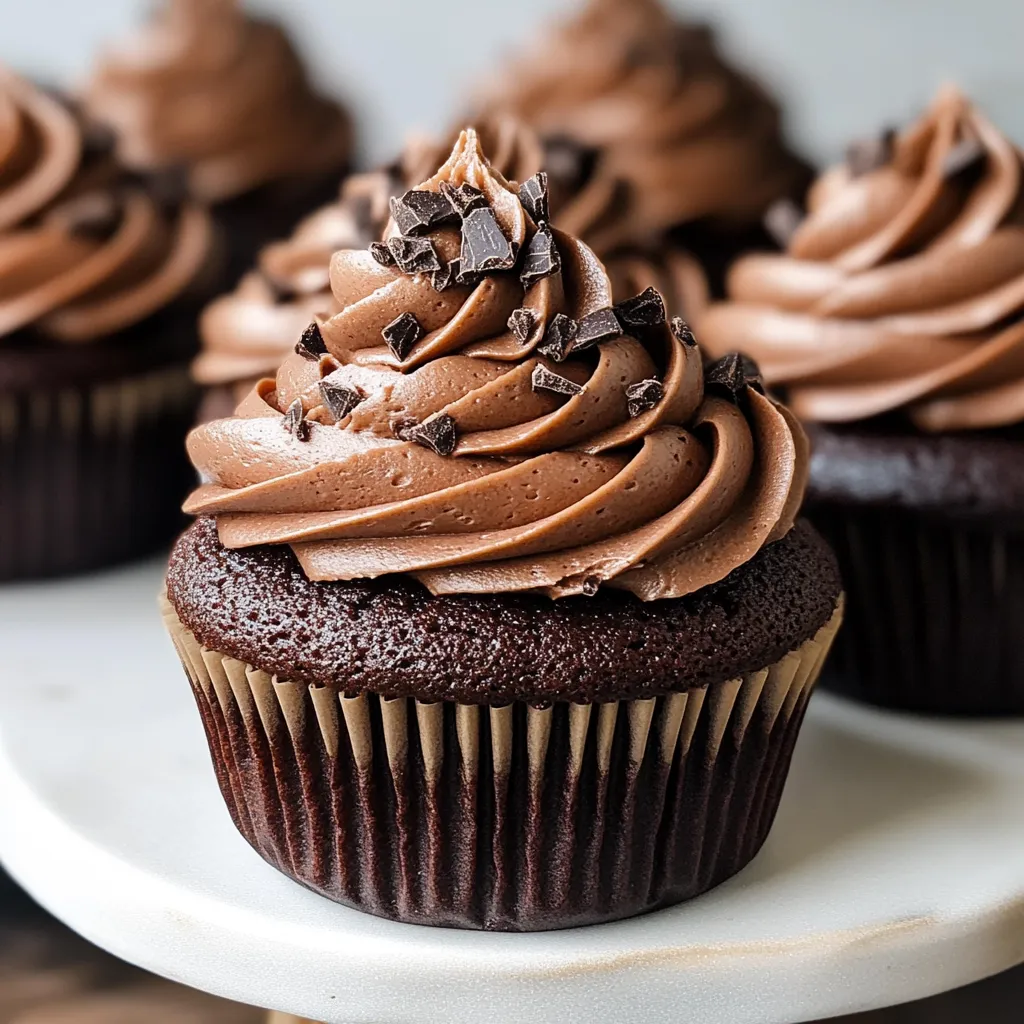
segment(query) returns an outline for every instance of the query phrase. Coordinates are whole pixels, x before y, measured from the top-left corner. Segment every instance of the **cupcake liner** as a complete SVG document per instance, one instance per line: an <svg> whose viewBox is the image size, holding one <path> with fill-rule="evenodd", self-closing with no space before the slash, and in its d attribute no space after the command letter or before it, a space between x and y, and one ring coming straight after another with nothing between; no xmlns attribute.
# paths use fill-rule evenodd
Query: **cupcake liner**
<svg viewBox="0 0 1024 1024"><path fill-rule="evenodd" d="M194 417L196 397L185 365L81 388L75 387L0 394L0 580L57 575L107 565L148 551L171 539L180 522L180 504L192 478L184 451L184 437Z"/></svg>
<svg viewBox="0 0 1024 1024"><path fill-rule="evenodd" d="M772 666L713 687L649 699L594 705L560 703L541 708L518 703L495 707L340 694L328 688L284 682L226 655L202 648L164 598L163 613L201 711L221 790L238 830L267 861L300 883L338 902L388 918L424 924L512 931L559 928L613 920L672 904L706 891L743 867L760 848L772 824L807 701L841 618L841 607L818 634Z"/></svg>
<svg viewBox="0 0 1024 1024"><path fill-rule="evenodd" d="M823 685L849 696L886 707L941 714L980 715L1024 714L1024 644L1019 633L1024 617L1024 530L977 519L881 507L853 507L828 504L810 508L808 515L833 546L839 560L848 596L846 624L822 679Z"/></svg>

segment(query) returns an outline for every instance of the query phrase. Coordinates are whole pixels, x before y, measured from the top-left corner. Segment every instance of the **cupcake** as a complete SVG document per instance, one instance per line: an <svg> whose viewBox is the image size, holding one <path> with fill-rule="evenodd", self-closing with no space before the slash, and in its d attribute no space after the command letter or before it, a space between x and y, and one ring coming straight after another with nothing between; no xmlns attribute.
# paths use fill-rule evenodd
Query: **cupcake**
<svg viewBox="0 0 1024 1024"><path fill-rule="evenodd" d="M303 885L348 906L405 922L495 930L548 930L627 917L692 898L737 872L756 854L772 824L806 703L841 616L840 582L832 554L810 526L796 519L807 471L805 438L792 415L764 395L750 360L731 355L706 370L692 334L653 290L614 304L608 274L589 248L547 223L548 195L540 176L514 187L484 159L475 132L466 131L439 171L397 204L383 244L333 255L330 280L339 313L308 328L275 377L261 381L230 418L200 426L188 438L192 462L207 480L186 503L197 518L171 554L164 614L201 711L222 792L238 829L265 859Z"/></svg>
<svg viewBox="0 0 1024 1024"><path fill-rule="evenodd" d="M390 202L430 175L456 142L458 134L445 147L421 138L410 140L397 162L377 171L349 176L336 199L302 221L289 239L270 244L260 253L256 268L245 275L234 291L217 299L204 311L199 327L204 349L194 364L194 378L206 391L201 420L226 416L260 378L272 374L294 348L296 339L314 318L325 319L338 310L329 283L330 257L335 250L364 248L381 239L390 215ZM675 246L619 248L606 257L615 297L628 298L654 286L674 308L692 316L708 304L708 287L700 267L692 256ZM509 181L525 181L544 169L545 152L536 133L514 118L498 117L480 124L479 137L492 165ZM604 207L592 196L575 196L570 180L547 175L552 184L552 219L556 225L585 238L601 223Z"/></svg>
<svg viewBox="0 0 1024 1024"><path fill-rule="evenodd" d="M708 28L682 23L657 0L589 0L575 16L552 29L484 91L478 103L485 112L508 111L533 125L545 141L549 173L572 181L572 192L605 210L599 233L585 235L601 253L621 245L648 244L673 231L702 258L714 278L720 276L723 261L742 244L769 244L760 223L774 201L800 195L808 180L805 165L788 151L781 135L779 110L761 87L725 63Z"/></svg>
<svg viewBox="0 0 1024 1024"><path fill-rule="evenodd" d="M712 308L701 322L701 338L714 355L742 342L759 363L769 384L784 391L794 412L815 427L808 514L835 544L850 595L849 623L827 678L839 690L881 705L929 712L992 714L1024 712L1024 647L1017 636L1024 595L1024 219L1021 153L962 94L946 88L918 124L851 147L846 163L826 173L809 193L807 218L796 227L785 255L750 256L737 262L730 275L730 301Z"/></svg>
<svg viewBox="0 0 1024 1024"><path fill-rule="evenodd" d="M349 117L338 105L316 94L287 35L277 24L248 17L237 0L167 0L141 30L104 54L84 93L84 104L91 116L115 132L119 157L128 166L144 173L169 173L183 178L189 195L212 206L229 239L232 281L248 268L260 244L284 236L300 217L330 199L350 158L353 132Z"/></svg>
<svg viewBox="0 0 1024 1024"><path fill-rule="evenodd" d="M124 174L68 105L0 68L0 560L0 580L53 575L98 567L138 555L170 541L181 525L179 506L192 478L181 442L194 416L195 395L187 369L196 347L194 319L203 295L209 294L215 234L206 211L190 202L177 202Z"/></svg>

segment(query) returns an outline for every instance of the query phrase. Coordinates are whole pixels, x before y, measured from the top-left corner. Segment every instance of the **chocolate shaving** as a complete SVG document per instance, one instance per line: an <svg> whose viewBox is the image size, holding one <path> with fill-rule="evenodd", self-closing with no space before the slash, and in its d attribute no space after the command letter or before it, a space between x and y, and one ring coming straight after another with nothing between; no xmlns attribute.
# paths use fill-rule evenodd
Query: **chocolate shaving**
<svg viewBox="0 0 1024 1024"><path fill-rule="evenodd" d="M473 210L464 217L462 231L462 245L460 255L463 274L478 274L511 269L515 263L515 250L502 231L493 210L489 206Z"/></svg>
<svg viewBox="0 0 1024 1024"><path fill-rule="evenodd" d="M548 324L542 344L538 347L538 351L557 362L562 362L568 354L578 332L578 323L566 315L559 313Z"/></svg>
<svg viewBox="0 0 1024 1024"><path fill-rule="evenodd" d="M532 372L531 383L533 391L546 391L561 395L574 396L583 392L583 387L571 380L549 370L542 364L538 363Z"/></svg>
<svg viewBox="0 0 1024 1024"><path fill-rule="evenodd" d="M452 286L457 282L461 267L461 262L457 257L443 266L440 270L436 271L431 274L431 283L433 288L438 292L443 292Z"/></svg>
<svg viewBox="0 0 1024 1024"><path fill-rule="evenodd" d="M628 386L625 390L629 417L634 418L654 408L664 397L664 388L662 383L655 379L647 379Z"/></svg>
<svg viewBox="0 0 1024 1024"><path fill-rule="evenodd" d="M393 267L398 264L388 245L379 241L374 241L369 245L369 250L374 260L383 266L388 267Z"/></svg>
<svg viewBox="0 0 1024 1024"><path fill-rule="evenodd" d="M382 329L381 333L388 346L397 359L404 360L415 344L423 335L423 329L412 312L405 312Z"/></svg>
<svg viewBox="0 0 1024 1024"><path fill-rule="evenodd" d="M295 352L307 359L317 360L328 351L322 335L320 325L314 321L305 329L295 347Z"/></svg>
<svg viewBox="0 0 1024 1024"><path fill-rule="evenodd" d="M757 365L752 359L734 351L705 367L704 378L705 392L717 395L735 403L739 402L749 386L763 394L763 381Z"/></svg>
<svg viewBox="0 0 1024 1024"><path fill-rule="evenodd" d="M670 323L670 328L674 337L687 347L695 347L697 343L694 333L687 322L679 317L673 317Z"/></svg>
<svg viewBox="0 0 1024 1024"><path fill-rule="evenodd" d="M763 219L763 226L776 243L783 249L787 248L804 219L804 212L794 201L788 198L780 198L771 204L765 213Z"/></svg>
<svg viewBox="0 0 1024 1024"><path fill-rule="evenodd" d="M878 137L856 141L847 148L846 162L853 177L859 177L885 166L890 162L893 156L896 133L894 129L888 127Z"/></svg>
<svg viewBox="0 0 1024 1024"><path fill-rule="evenodd" d="M536 282L561 271L561 258L554 236L549 227L545 225L538 230L530 241L526 249L524 262L520 274L520 279L524 288L528 289Z"/></svg>
<svg viewBox="0 0 1024 1024"><path fill-rule="evenodd" d="M442 263L433 242L429 239L404 236L394 236L387 242L388 247L399 268L406 274L431 273L442 269Z"/></svg>
<svg viewBox="0 0 1024 1024"><path fill-rule="evenodd" d="M361 389L347 386L327 377L320 381L319 390L323 403L336 421L339 422L349 415L353 409L365 399L366 395Z"/></svg>
<svg viewBox="0 0 1024 1024"><path fill-rule="evenodd" d="M425 190L410 190L399 198L392 197L390 201L391 214L401 233L407 236L420 235L440 225L455 220L455 212L446 197L436 192Z"/></svg>
<svg viewBox="0 0 1024 1024"><path fill-rule="evenodd" d="M579 321L576 337L571 344L570 351L574 353L614 339L623 336L623 329L613 309L609 307L592 312Z"/></svg>
<svg viewBox="0 0 1024 1024"><path fill-rule="evenodd" d="M537 224L546 223L550 218L550 206L548 176L544 171L540 171L521 185L518 193L520 201L527 212Z"/></svg>
<svg viewBox="0 0 1024 1024"><path fill-rule="evenodd" d="M665 324L667 315L663 297L655 288L649 287L643 292L634 297L614 305L614 311L623 328L630 330L658 327Z"/></svg>
<svg viewBox="0 0 1024 1024"><path fill-rule="evenodd" d="M282 421L284 429L302 443L309 440L311 435L311 424L305 420L305 413L301 398L296 398L290 405Z"/></svg>
<svg viewBox="0 0 1024 1024"><path fill-rule="evenodd" d="M430 449L442 456L449 456L454 452L457 442L457 433L455 420L449 415L445 413L438 413L408 430L405 439L412 441Z"/></svg>
<svg viewBox="0 0 1024 1024"><path fill-rule="evenodd" d="M962 139L948 152L943 162L943 174L948 180L975 169L987 160L987 153L981 141L976 137L970 136Z"/></svg>
<svg viewBox="0 0 1024 1024"><path fill-rule="evenodd" d="M460 185L456 187L447 182L441 182L440 187L441 193L455 215L463 219L470 213L478 209L488 208L489 204L484 192L466 183Z"/></svg>
<svg viewBox="0 0 1024 1024"><path fill-rule="evenodd" d="M507 322L507 326L517 338L521 344L526 344L533 332L539 320L538 314L532 309L525 307L520 307L513 311Z"/></svg>
<svg viewBox="0 0 1024 1024"><path fill-rule="evenodd" d="M601 585L601 579L597 576L588 576L583 580L582 587L582 595L588 597L592 597L596 595Z"/></svg>
<svg viewBox="0 0 1024 1024"><path fill-rule="evenodd" d="M411 440L411 432L419 425L419 421L409 417L399 417L391 420L389 424L393 434L396 438L403 441L407 441Z"/></svg>

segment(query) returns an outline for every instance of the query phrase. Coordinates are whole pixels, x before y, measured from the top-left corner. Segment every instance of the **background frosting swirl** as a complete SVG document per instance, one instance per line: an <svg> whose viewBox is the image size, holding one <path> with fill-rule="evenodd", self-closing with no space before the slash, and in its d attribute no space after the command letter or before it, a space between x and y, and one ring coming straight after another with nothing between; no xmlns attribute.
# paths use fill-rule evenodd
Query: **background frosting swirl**
<svg viewBox="0 0 1024 1024"><path fill-rule="evenodd" d="M93 144L77 114L62 102L0 68L0 338L29 328L63 343L83 342L107 336L142 320L174 300L194 283L210 260L213 244L212 228L206 212L191 203L164 205L140 183L129 179L104 149Z"/></svg>
<svg viewBox="0 0 1024 1024"><path fill-rule="evenodd" d="M236 0L168 0L146 26L106 54L86 90L84 103L92 116L115 129L119 156L127 166L144 171L185 169L190 193L206 201L222 201L273 181L319 174L342 168L350 156L353 129L343 109L316 95L285 32L276 24L246 17Z"/></svg>
<svg viewBox="0 0 1024 1024"><path fill-rule="evenodd" d="M920 122L905 131L851 151L852 161L827 172L810 191L807 217L793 235L786 255L753 255L740 260L730 272L730 302L711 307L700 323L702 340L711 352L727 351L740 342L759 363L768 383L786 387L791 407L805 420L856 421L901 409L924 431L943 431L1005 426L1024 420L1024 213L1021 154L960 92L946 88Z"/></svg>
<svg viewBox="0 0 1024 1024"><path fill-rule="evenodd" d="M221 540L229 547L290 543L310 578L329 581L409 572L435 592L542 591L554 597L589 592L604 582L647 599L682 596L723 577L791 527L806 483L806 442L789 413L759 393L752 378L725 374L727 398L705 393L701 354L680 323L670 332L661 314L644 330L620 331L561 359L551 352L553 324L611 312L611 287L603 266L585 245L555 230L562 268L523 286L519 272L545 227L535 224L517 189L488 164L470 130L422 191L469 185L482 192L518 264L437 291L427 273L406 273L378 262L368 250L341 251L332 257L331 280L338 309L281 367L275 380L263 380L229 418L198 427L188 439L191 459L209 481L188 499L187 512L216 516ZM413 314L424 332L409 348L383 345L382 331L402 314ZM445 261L459 256L462 228L443 223L428 235ZM656 380L658 398L630 409L627 387ZM423 441L440 423L451 430L447 449ZM513 312L528 308L529 331L508 327ZM351 399L339 409L323 386Z"/></svg>

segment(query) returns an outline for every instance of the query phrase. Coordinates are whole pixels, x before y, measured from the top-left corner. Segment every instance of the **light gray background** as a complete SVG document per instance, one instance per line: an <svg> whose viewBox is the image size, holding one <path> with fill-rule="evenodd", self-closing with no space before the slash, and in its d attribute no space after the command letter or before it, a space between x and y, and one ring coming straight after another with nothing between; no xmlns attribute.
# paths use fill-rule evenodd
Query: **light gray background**
<svg viewBox="0 0 1024 1024"><path fill-rule="evenodd" d="M711 17L720 24L725 45L761 72L784 98L794 139L818 161L835 157L850 138L905 119L926 102L937 85L946 80L960 81L1006 131L1024 143L1024 1L1014 0L677 0L677 7L694 15ZM571 6L574 0L251 0L252 7L275 12L290 23L322 83L349 97L359 115L364 157L370 161L390 158L408 129L441 129L451 121L468 86L548 17ZM125 30L147 7L146 0L0 0L0 60L66 84L82 79L100 43Z"/></svg>

